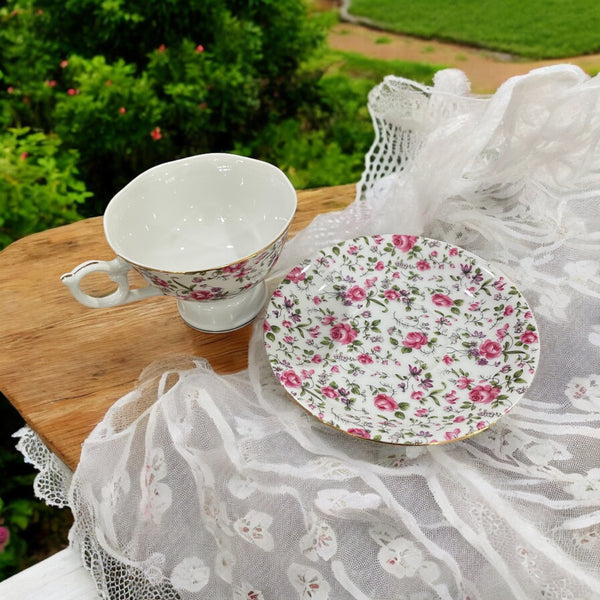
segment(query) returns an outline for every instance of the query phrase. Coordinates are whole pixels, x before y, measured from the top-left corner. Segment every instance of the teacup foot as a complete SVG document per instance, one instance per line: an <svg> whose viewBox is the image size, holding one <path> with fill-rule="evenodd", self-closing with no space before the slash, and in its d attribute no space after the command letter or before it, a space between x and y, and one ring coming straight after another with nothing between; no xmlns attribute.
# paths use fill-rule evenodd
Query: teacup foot
<svg viewBox="0 0 600 600"><path fill-rule="evenodd" d="M179 313L185 323L194 329L207 333L224 333L237 330L251 323L262 308L268 297L267 287L264 281L252 288L234 296L215 300L201 301L194 301L178 300L177 304Z"/></svg>

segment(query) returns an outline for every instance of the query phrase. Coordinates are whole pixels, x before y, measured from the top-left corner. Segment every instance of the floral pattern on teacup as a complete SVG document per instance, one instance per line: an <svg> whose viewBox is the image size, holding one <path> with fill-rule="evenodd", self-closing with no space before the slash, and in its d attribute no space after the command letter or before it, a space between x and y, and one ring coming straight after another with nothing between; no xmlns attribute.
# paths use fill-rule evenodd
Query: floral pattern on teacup
<svg viewBox="0 0 600 600"><path fill-rule="evenodd" d="M523 394L533 379L539 355L539 336L533 314L519 291L502 276L494 273L481 259L463 249L437 240L407 235L378 235L345 241L323 250L290 271L270 300L264 324L265 345L275 375L297 402L320 420L356 437L398 444L432 444L460 439L483 430L507 412Z"/></svg>
<svg viewBox="0 0 600 600"><path fill-rule="evenodd" d="M237 294L252 287L262 281L277 261L287 236L287 232L276 240L271 246L259 253L239 262L219 268L194 272L176 273L169 273L136 266L136 270L151 284L159 288L163 294L176 297L188 301L203 301L220 299Z"/></svg>

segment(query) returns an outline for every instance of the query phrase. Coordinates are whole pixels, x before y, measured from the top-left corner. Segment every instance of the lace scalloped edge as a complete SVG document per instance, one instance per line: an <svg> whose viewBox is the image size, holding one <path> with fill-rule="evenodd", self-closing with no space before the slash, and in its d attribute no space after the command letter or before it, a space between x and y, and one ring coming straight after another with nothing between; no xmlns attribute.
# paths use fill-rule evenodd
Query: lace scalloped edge
<svg viewBox="0 0 600 600"><path fill-rule="evenodd" d="M26 463L31 464L38 472L34 480L33 488L36 497L44 501L47 505L62 508L69 506L68 494L72 479L72 473L66 465L54 454L48 449L38 435L29 427L29 426L25 426L12 435L19 439L16 448L23 456Z"/></svg>

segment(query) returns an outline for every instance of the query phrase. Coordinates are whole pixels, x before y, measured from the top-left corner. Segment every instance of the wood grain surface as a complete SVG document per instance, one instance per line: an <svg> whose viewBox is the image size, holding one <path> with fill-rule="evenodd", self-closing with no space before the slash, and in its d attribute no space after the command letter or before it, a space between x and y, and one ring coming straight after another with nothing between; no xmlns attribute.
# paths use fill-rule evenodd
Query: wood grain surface
<svg viewBox="0 0 600 600"><path fill-rule="evenodd" d="M191 329L180 319L174 299L160 296L114 308L92 309L79 304L60 281L60 276L88 259L111 260L114 254L104 239L101 216L29 236L14 243L0 253L0 310L3 318L0 336L0 389L49 448L73 470L77 466L83 441L115 401L133 389L141 372L154 361L171 356L190 355L206 358L217 372L226 373L246 369L251 326L226 334L205 334ZM354 199L355 185L347 185L298 192L298 207L291 229L292 234L304 228L317 214L342 209ZM108 292L113 284L99 274L86 280L87 291ZM132 276L133 285L141 283Z"/></svg>

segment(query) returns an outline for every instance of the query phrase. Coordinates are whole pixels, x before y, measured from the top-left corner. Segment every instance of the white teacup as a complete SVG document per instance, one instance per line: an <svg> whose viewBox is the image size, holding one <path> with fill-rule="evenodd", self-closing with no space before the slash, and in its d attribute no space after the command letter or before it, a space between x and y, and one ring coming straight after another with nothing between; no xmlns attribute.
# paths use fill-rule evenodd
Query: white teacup
<svg viewBox="0 0 600 600"><path fill-rule="evenodd" d="M87 261L61 277L79 303L95 308L111 307L162 294L176 297L180 315L187 324L196 329L209 332L231 331L247 324L258 314L267 298L267 291L264 279L280 255L297 205L296 191L281 169L265 162L237 155L217 153L194 156L159 165L141 174L113 197L104 213L104 228L106 239L117 256L113 261ZM98 297L85 294L80 287L81 279L94 272L105 272L119 286L110 296ZM137 289L130 289L127 273L132 267L144 277L150 285Z"/></svg>

